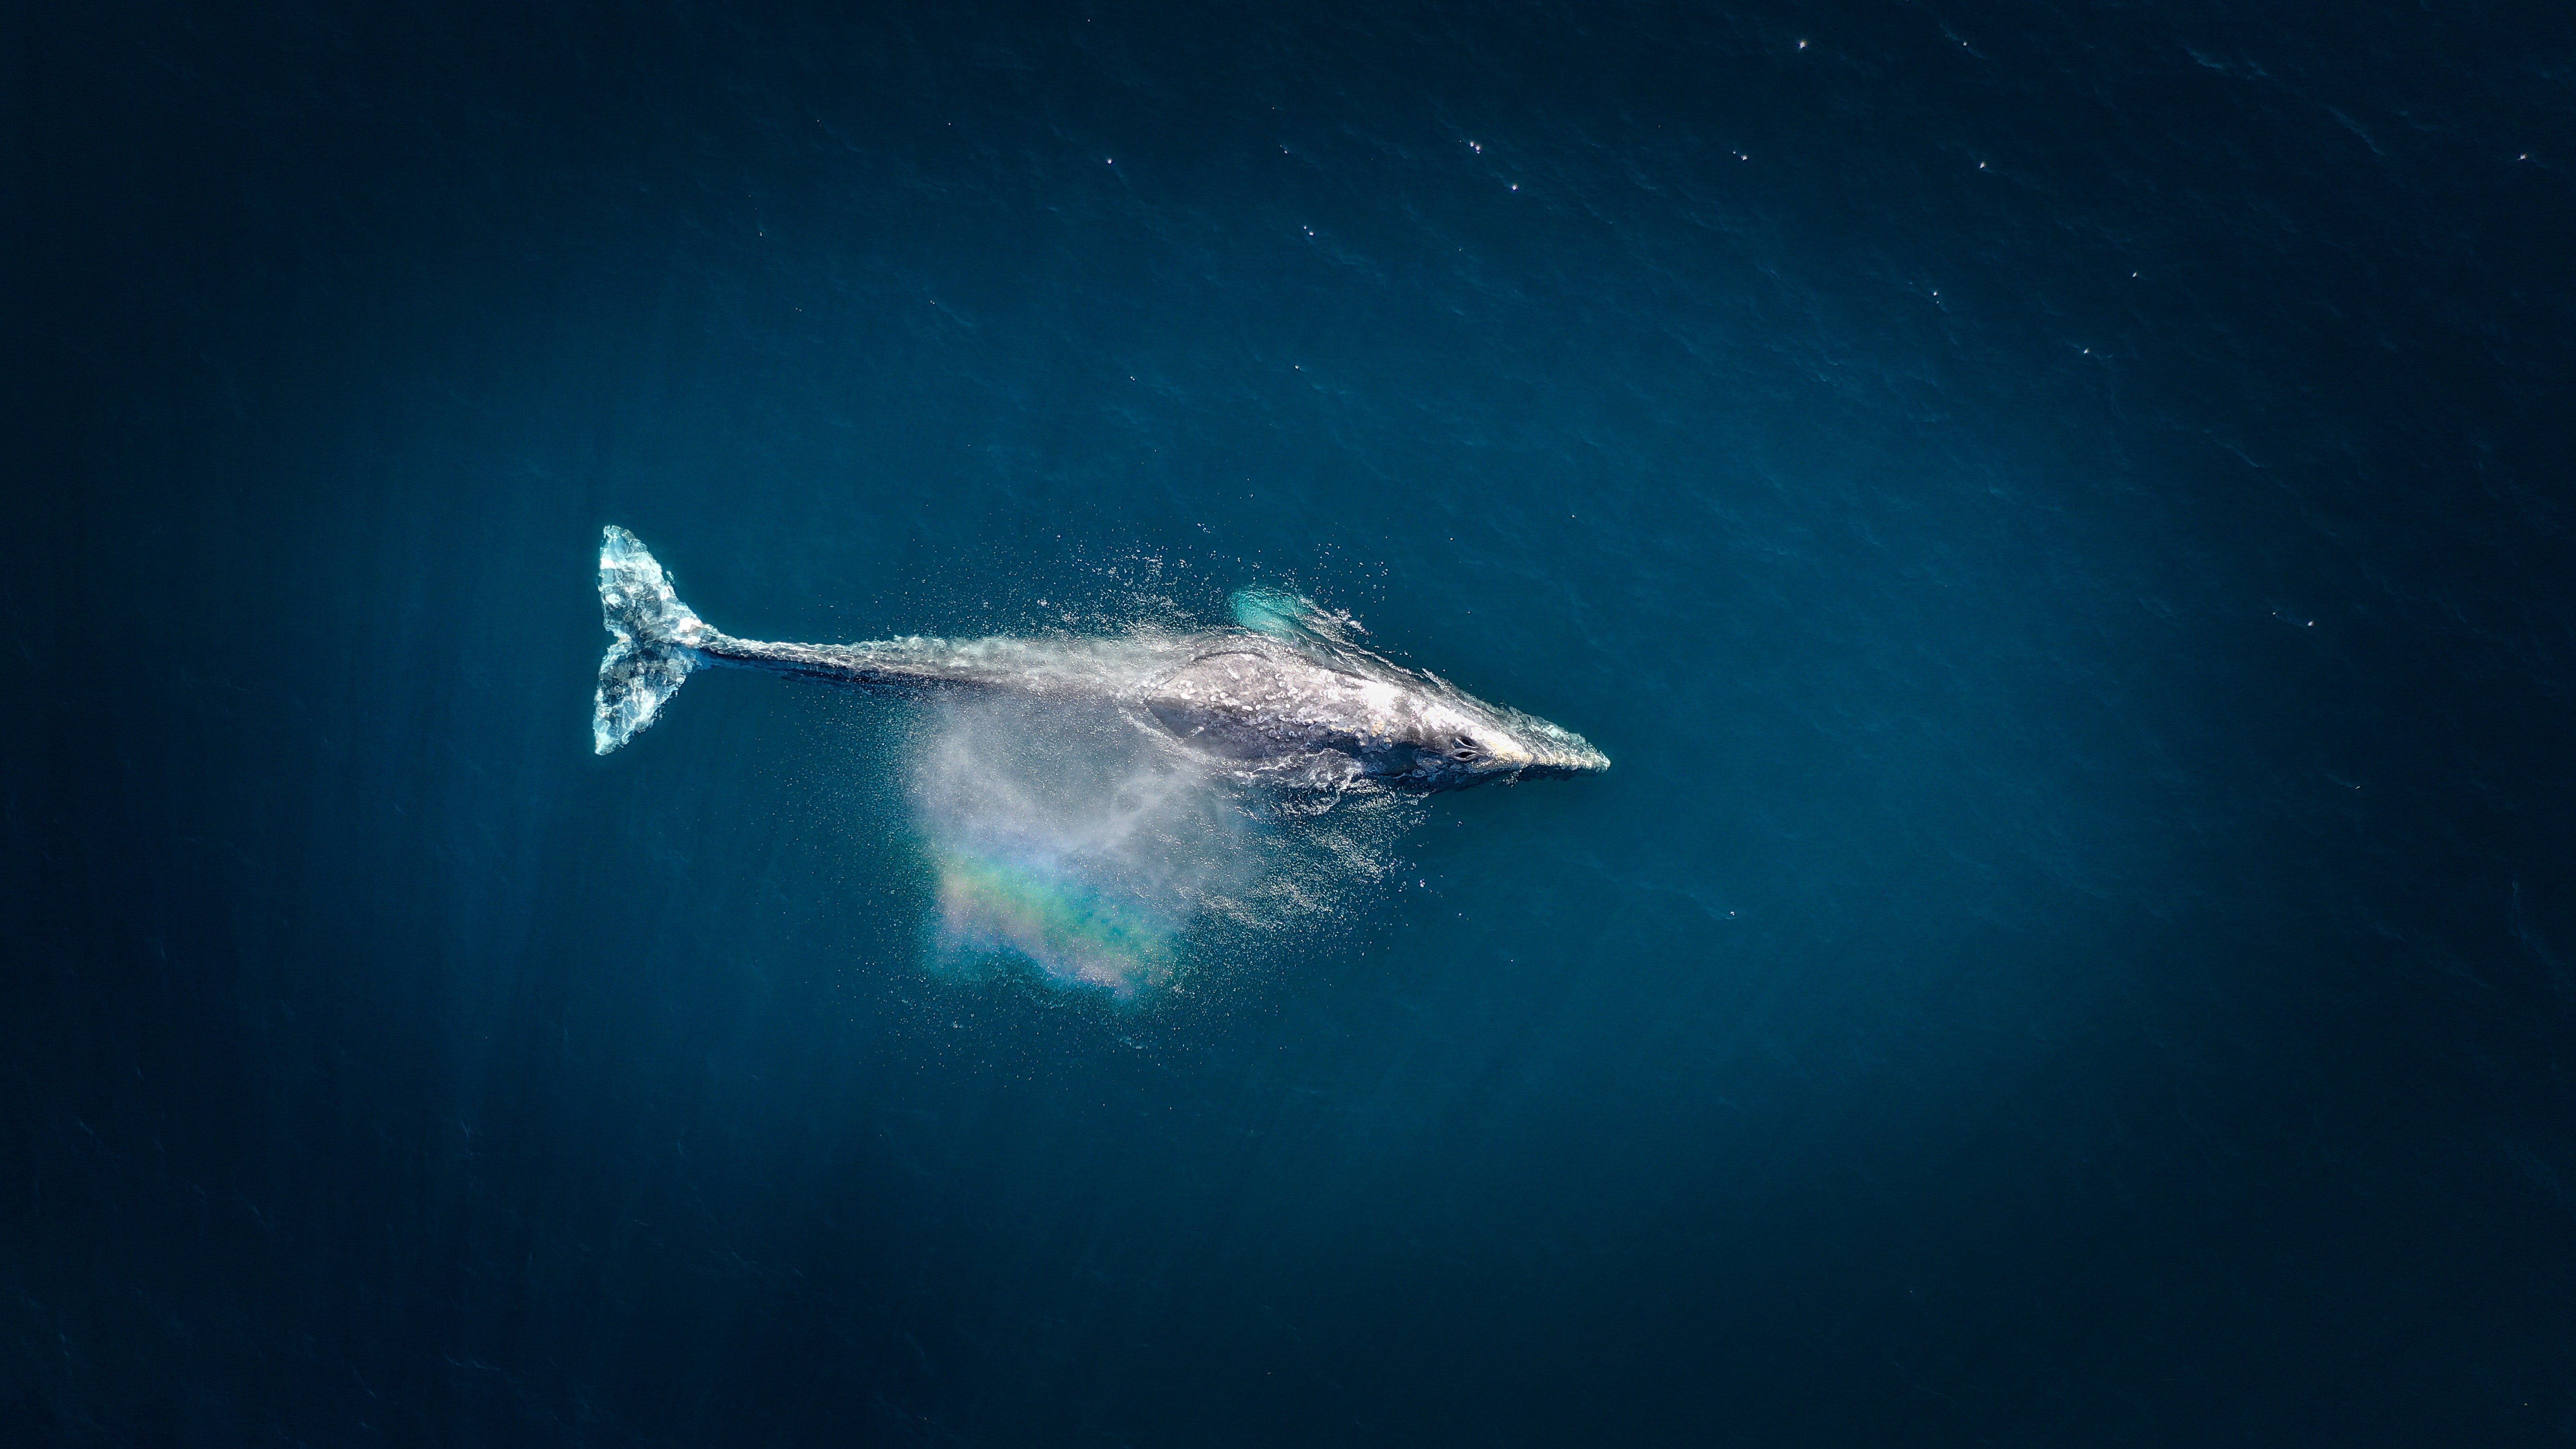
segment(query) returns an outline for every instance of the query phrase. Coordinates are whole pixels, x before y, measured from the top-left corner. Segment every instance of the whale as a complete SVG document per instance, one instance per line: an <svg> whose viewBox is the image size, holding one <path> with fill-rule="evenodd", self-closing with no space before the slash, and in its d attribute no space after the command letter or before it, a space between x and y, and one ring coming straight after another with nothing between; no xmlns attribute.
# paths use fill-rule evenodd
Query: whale
<svg viewBox="0 0 2576 1449"><path fill-rule="evenodd" d="M1291 593L1255 588L1232 596L1232 626L1190 631L1142 629L1119 635L967 638L902 637L847 644L779 643L740 638L713 629L679 599L670 576L634 534L613 525L604 529L598 580L604 627L612 637L600 664L593 721L595 753L609 755L651 726L691 673L713 667L746 669L875 692L979 690L1112 705L1138 729L1217 770L1302 787L1341 790L1363 785L1423 793L1603 771L1611 761L1581 736L1530 714L1479 700L1429 671L1405 668L1351 641L1356 624Z"/></svg>

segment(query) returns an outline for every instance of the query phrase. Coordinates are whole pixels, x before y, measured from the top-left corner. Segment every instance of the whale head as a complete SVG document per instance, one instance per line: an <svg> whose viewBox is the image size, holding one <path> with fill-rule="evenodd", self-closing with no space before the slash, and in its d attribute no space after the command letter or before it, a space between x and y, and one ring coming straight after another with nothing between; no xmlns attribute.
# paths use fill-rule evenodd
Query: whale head
<svg viewBox="0 0 2576 1449"><path fill-rule="evenodd" d="M1402 783L1416 789L1445 791L1498 781L1505 782L1599 772L1610 767L1608 756L1577 734L1524 712L1474 699L1435 679L1443 697L1419 710L1407 741L1413 757Z"/></svg>
<svg viewBox="0 0 2576 1449"><path fill-rule="evenodd" d="M1345 755L1358 776L1391 788L1417 792L1447 791L1493 782L1597 772L1609 768L1609 758L1578 735L1531 715L1474 698L1429 671L1412 671L1356 648L1321 652L1278 646L1257 636L1231 633L1211 637L1200 653L1131 697L1155 723L1194 752L1236 762L1312 761L1325 752Z"/></svg>

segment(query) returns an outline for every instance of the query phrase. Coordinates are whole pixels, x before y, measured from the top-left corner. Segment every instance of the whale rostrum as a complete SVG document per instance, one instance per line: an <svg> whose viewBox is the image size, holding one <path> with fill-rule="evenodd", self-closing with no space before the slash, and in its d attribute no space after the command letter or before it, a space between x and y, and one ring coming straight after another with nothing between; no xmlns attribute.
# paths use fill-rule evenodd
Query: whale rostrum
<svg viewBox="0 0 2576 1449"><path fill-rule="evenodd" d="M594 722L595 751L610 754L650 725L691 672L725 665L881 691L957 687L1110 702L1140 727L1223 768L1333 788L1366 781L1409 791L1453 790L1483 783L1604 770L1609 759L1578 735L1527 714L1473 698L1436 676L1403 668L1347 641L1346 622L1290 595L1251 590L1234 597L1237 626L1189 633L1138 632L1112 637L899 638L840 645L761 642L717 632L679 600L665 571L632 533L614 525L604 529L599 582L605 628L613 637L600 666Z"/></svg>

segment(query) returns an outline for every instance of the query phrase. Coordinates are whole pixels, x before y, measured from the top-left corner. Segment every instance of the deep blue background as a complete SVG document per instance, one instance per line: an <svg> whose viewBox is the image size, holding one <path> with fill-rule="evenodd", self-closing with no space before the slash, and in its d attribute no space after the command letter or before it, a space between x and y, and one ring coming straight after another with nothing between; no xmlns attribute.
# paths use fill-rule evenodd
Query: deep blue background
<svg viewBox="0 0 2576 1449"><path fill-rule="evenodd" d="M0 1440L72 1444L2511 1443L2576 1436L2576 879L2569 397L2576 380L2576 23L2563 5L1174 6L16 6L5 35L5 937L0 1029ZM1195 993L1124 1011L1023 980L942 982L918 960L927 893L887 764L906 708L735 675L694 682L656 732L604 762L587 753L597 528L636 528L719 626L784 639L1030 627L1047 600L1287 582L1359 612L1384 646L1602 742L1610 775L1437 801L1401 845L1411 884L1352 882L1348 927L1204 972Z"/></svg>

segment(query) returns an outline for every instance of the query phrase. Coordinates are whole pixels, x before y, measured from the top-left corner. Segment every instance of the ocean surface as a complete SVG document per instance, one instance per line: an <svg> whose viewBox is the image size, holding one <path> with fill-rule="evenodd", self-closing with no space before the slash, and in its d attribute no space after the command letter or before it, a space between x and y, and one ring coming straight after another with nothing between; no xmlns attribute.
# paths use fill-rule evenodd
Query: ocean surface
<svg viewBox="0 0 2576 1449"><path fill-rule="evenodd" d="M2543 4L1891 3L1355 5L193 4L14 5L0 45L0 334L8 338L0 557L0 1443L89 1446L2504 1445L2576 1437L2576 10ZM1117 713L705 673L625 750L591 752L601 528L634 529L712 625L760 639L1177 631L1222 625L1246 588L1349 614L1371 649L1582 733L1616 761L1606 775L1324 808L1161 769Z"/></svg>

